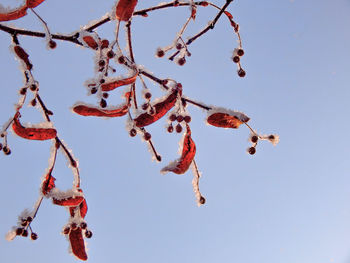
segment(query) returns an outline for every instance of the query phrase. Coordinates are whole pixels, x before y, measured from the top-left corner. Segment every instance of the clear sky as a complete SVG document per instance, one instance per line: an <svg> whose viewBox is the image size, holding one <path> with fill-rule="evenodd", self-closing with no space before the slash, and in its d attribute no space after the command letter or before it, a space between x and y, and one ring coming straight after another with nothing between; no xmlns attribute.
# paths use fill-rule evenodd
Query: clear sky
<svg viewBox="0 0 350 263"><path fill-rule="evenodd" d="M131 138L125 128L125 118L103 119L82 117L72 113L69 109L77 100L97 104L97 98L88 95L83 83L94 76L94 54L91 50L57 40L56 50L47 50L44 39L19 37L21 44L28 52L34 67L34 75L40 84L40 95L54 114L52 119L59 134L79 161L83 187L89 208L86 220L94 235L88 242L89 262L211 263L216 262L274 263L350 263L350 145L347 133L350 129L349 119L350 47L350 0L316 1L288 0L254 1L250 0L235 0L228 9L240 25L245 54L241 62L248 75L244 79L236 75L236 66L230 59L237 39L224 16L212 31L190 46L191 56L183 67L154 56L156 47L169 45L190 13L189 8L185 7L150 13L148 18L138 17L133 18L133 37L136 62L162 78L173 78L182 83L185 95L195 100L244 112L251 118L249 124L261 134L278 133L281 141L276 147L267 142L260 142L254 157L247 154L249 130L242 125L238 130L215 128L205 124L206 113L197 108L190 106L192 136L197 146L196 161L202 174L200 188L208 203L197 208L191 184L192 173L161 175L159 170L177 157L179 135L165 133L166 120L161 120L149 128L156 147L163 157L162 163L153 162L147 146L139 137ZM1 178L0 191L0 235L4 236L17 221L17 217L23 209L32 207L38 197L40 179L47 169L51 142L25 141L10 132L8 139L12 152L11 156L0 155ZM19 237L10 243L0 237L0 261L6 263L33 262L68 263L77 261L68 251L69 244L60 233L69 218L64 208L52 205L50 200L45 200L32 226L39 237L37 241ZM47 0L35 9L47 22L52 33L70 33L93 20L100 18L112 8L115 1L66 0L60 1ZM9 35L0 31L0 124L5 123L14 113L14 108L23 79L18 64L9 48L11 41ZM192 36L206 25L218 13L213 8L198 8L197 20L191 23L184 36ZM71 185L72 175L61 153L53 174L59 187L66 189ZM27 17L8 23L21 28L43 31L42 25L29 11ZM24 107L22 121L35 123L43 120L37 109ZM113 40L114 22L97 29L100 36ZM158 1L140 0L136 9L157 5ZM155 96L162 96L158 86L147 80L147 84ZM117 90L108 102L119 105L122 92ZM15 6L22 2L15 0L0 0L0 4ZM116 76L125 72L118 67ZM219 6L225 1L215 1ZM121 44L125 40L121 32Z"/></svg>

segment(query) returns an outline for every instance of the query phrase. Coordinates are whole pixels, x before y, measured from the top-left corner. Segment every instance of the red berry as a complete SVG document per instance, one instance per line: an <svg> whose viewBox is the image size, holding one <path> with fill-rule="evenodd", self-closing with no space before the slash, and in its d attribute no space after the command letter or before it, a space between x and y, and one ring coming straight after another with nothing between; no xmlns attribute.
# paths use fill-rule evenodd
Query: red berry
<svg viewBox="0 0 350 263"><path fill-rule="evenodd" d="M31 105L34 107L35 107L37 103L36 99L34 99L31 101Z"/></svg>
<svg viewBox="0 0 350 263"><path fill-rule="evenodd" d="M154 108L152 107L150 107L149 112L149 114L153 116L154 114L155 116L155 112L156 113Z"/></svg>
<svg viewBox="0 0 350 263"><path fill-rule="evenodd" d="M25 95L27 90L27 88L22 88L20 91L21 96L22 95Z"/></svg>
<svg viewBox="0 0 350 263"><path fill-rule="evenodd" d="M4 154L6 155L10 155L11 153L10 147L9 149L7 146L4 146L3 149Z"/></svg>
<svg viewBox="0 0 350 263"><path fill-rule="evenodd" d="M103 98L107 99L109 95L109 94L105 92L105 93L102 94Z"/></svg>
<svg viewBox="0 0 350 263"><path fill-rule="evenodd" d="M107 103L105 99L101 99L100 104L101 107L104 108L107 106Z"/></svg>
<svg viewBox="0 0 350 263"><path fill-rule="evenodd" d="M258 136L254 135L250 138L250 139L252 143L256 143L258 140Z"/></svg>
<svg viewBox="0 0 350 263"><path fill-rule="evenodd" d="M57 45L55 41L51 40L49 42L49 46L51 49L55 49Z"/></svg>
<svg viewBox="0 0 350 263"><path fill-rule="evenodd" d="M181 115L178 115L176 120L179 122L182 122L184 119L185 118Z"/></svg>
<svg viewBox="0 0 350 263"><path fill-rule="evenodd" d="M76 230L78 227L76 223L72 223L71 225L71 229L74 230Z"/></svg>
<svg viewBox="0 0 350 263"><path fill-rule="evenodd" d="M107 39L103 39L101 42L101 48L103 49L108 47L109 45L109 41Z"/></svg>
<svg viewBox="0 0 350 263"><path fill-rule="evenodd" d="M181 133L182 132L182 128L181 124L177 124L176 127L176 131L177 133Z"/></svg>
<svg viewBox="0 0 350 263"><path fill-rule="evenodd" d="M123 64L125 63L125 57L124 56L120 56L119 58L118 56L118 63Z"/></svg>
<svg viewBox="0 0 350 263"><path fill-rule="evenodd" d="M171 124L167 127L167 131L170 133L172 133L174 130L173 126Z"/></svg>
<svg viewBox="0 0 350 263"><path fill-rule="evenodd" d="M256 151L255 147L251 147L248 149L248 153L251 155L254 155Z"/></svg>
<svg viewBox="0 0 350 263"><path fill-rule="evenodd" d="M23 231L21 235L24 237L27 237L28 235L28 230L24 229L23 230Z"/></svg>
<svg viewBox="0 0 350 263"><path fill-rule="evenodd" d="M201 196L199 202L199 203L203 205L204 203L205 205L206 199L202 196Z"/></svg>
<svg viewBox="0 0 350 263"><path fill-rule="evenodd" d="M92 236L92 232L88 230L86 231L85 232L85 237L87 238L91 238Z"/></svg>
<svg viewBox="0 0 350 263"><path fill-rule="evenodd" d="M110 59L114 57L115 55L115 53L111 50L109 50L106 55L108 55L106 56Z"/></svg>
<svg viewBox="0 0 350 263"><path fill-rule="evenodd" d="M144 94L144 98L146 99L150 99L152 95L150 92L148 92Z"/></svg>
<svg viewBox="0 0 350 263"><path fill-rule="evenodd" d="M242 49L238 49L237 52L238 57L239 56L243 56L244 54L244 50Z"/></svg>
<svg viewBox="0 0 350 263"><path fill-rule="evenodd" d="M181 57L183 58L179 58L177 61L178 65L183 66L186 62L186 61L185 57Z"/></svg>
<svg viewBox="0 0 350 263"><path fill-rule="evenodd" d="M105 78L104 80L103 78L99 80L100 84L106 83L105 82Z"/></svg>
<svg viewBox="0 0 350 263"><path fill-rule="evenodd" d="M184 117L184 121L187 123L190 123L191 121L191 116L188 115Z"/></svg>
<svg viewBox="0 0 350 263"><path fill-rule="evenodd" d="M164 50L160 49L157 49L156 55L158 56L156 57L163 57L165 54Z"/></svg>
<svg viewBox="0 0 350 263"><path fill-rule="evenodd" d="M240 61L240 57L239 56L235 56L232 58L233 62L238 63Z"/></svg>
<svg viewBox="0 0 350 263"><path fill-rule="evenodd" d="M144 134L144 139L147 141L151 139L151 134L147 132Z"/></svg>
<svg viewBox="0 0 350 263"><path fill-rule="evenodd" d="M180 50L183 46L182 45L181 43L177 43L176 45L176 49Z"/></svg>
<svg viewBox="0 0 350 263"><path fill-rule="evenodd" d="M26 221L31 222L32 222L33 218L29 216L28 216L26 220Z"/></svg>
<svg viewBox="0 0 350 263"><path fill-rule="evenodd" d="M91 88L90 92L92 93L90 94L95 94L97 92L97 88L96 87L92 87L94 88Z"/></svg>
<svg viewBox="0 0 350 263"><path fill-rule="evenodd" d="M82 229L86 229L87 227L87 223L86 222L82 222L81 224L80 222L80 228Z"/></svg>
<svg viewBox="0 0 350 263"><path fill-rule="evenodd" d="M136 129L132 128L134 129L132 129L129 131L129 135L132 137L135 137L137 133Z"/></svg>
<svg viewBox="0 0 350 263"><path fill-rule="evenodd" d="M144 103L142 106L143 111L144 110L147 110L149 106L149 104L148 103Z"/></svg>
<svg viewBox="0 0 350 263"><path fill-rule="evenodd" d="M37 85L36 84L32 84L30 87L30 90L34 92L35 91L37 90Z"/></svg>
<svg viewBox="0 0 350 263"><path fill-rule="evenodd" d="M174 121L178 118L177 117L175 114L171 114L169 117L169 120L173 122Z"/></svg>
<svg viewBox="0 0 350 263"><path fill-rule="evenodd" d="M17 228L16 231L16 235L18 235L19 236L20 234L21 236L24 230L24 228Z"/></svg>
<svg viewBox="0 0 350 263"><path fill-rule="evenodd" d="M238 71L239 78L240 77L245 77L246 73L241 67Z"/></svg>
<svg viewBox="0 0 350 263"><path fill-rule="evenodd" d="M105 61L104 60L100 60L98 63L100 67L104 67L105 65Z"/></svg>
<svg viewBox="0 0 350 263"><path fill-rule="evenodd" d="M71 229L69 228L71 227L66 227L65 229L64 227L63 234L68 235L69 234Z"/></svg>
<svg viewBox="0 0 350 263"><path fill-rule="evenodd" d="M37 240L38 236L37 234L32 232L31 235L31 239L33 240Z"/></svg>

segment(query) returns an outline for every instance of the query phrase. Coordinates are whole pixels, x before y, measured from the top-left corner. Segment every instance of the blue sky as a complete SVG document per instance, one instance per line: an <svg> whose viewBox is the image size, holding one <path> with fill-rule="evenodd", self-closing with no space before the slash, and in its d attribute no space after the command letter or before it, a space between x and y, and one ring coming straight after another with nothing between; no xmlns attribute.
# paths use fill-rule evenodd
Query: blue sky
<svg viewBox="0 0 350 263"><path fill-rule="evenodd" d="M247 155L249 130L242 126L237 130L228 130L207 126L204 121L207 113L190 106L192 136L197 146L196 161L203 175L200 184L201 190L208 203L197 208L191 184L192 176L190 171L184 175L160 174L160 169L176 158L181 135L165 133L166 120L161 120L149 128L156 147L163 157L162 163L152 162L146 145L139 137L130 138L125 128L125 118L110 119L86 118L73 114L69 108L77 101L96 103L96 98L88 95L83 85L86 80L94 76L93 52L70 43L58 42L55 50L47 50L43 39L19 37L22 46L29 52L34 68L34 76L40 83L40 93L49 108L54 112L53 121L61 137L79 160L83 188L90 208L86 219L95 236L88 241L89 262L182 262L311 263L350 263L350 223L349 132L350 34L350 2L345 0L326 1L276 0L268 1L236 0L228 9L240 25L245 54L241 61L248 75L242 79L237 76L235 64L229 59L236 44L236 38L225 18L220 20L214 30L190 46L191 56L183 67L153 56L157 47L169 44L189 14L187 7L151 13L148 18L133 18L133 36L136 62L160 77L170 77L182 83L185 95L195 100L244 112L250 117L252 127L262 134L276 133L280 135L280 143L275 147L266 142L259 143L256 155ZM37 198L40 179L48 165L50 142L29 142L10 133L8 140L12 151L11 156L0 156L2 182L0 188L0 234L4 236L17 221L17 217L23 209L32 207ZM60 263L77 261L67 252L69 244L60 233L69 218L66 210L45 200L32 226L40 238L35 242L20 237L10 242L0 238L1 261L6 263L30 261ZM35 9L45 19L53 33L71 33L92 20L99 19L114 5L114 1L47 1ZM1 85L0 122L4 123L13 115L19 89L23 84L23 78L9 48L11 40L7 34L0 32L0 73ZM54 173L58 186L64 189L71 186L72 174L67 167L65 158L60 154ZM199 7L196 22L191 24L184 36L191 36L204 27L215 15L216 10ZM10 23L18 27L43 31L39 22L30 11L28 16ZM24 122L39 122L43 119L37 109L25 107L22 118ZM97 30L101 36L110 39L114 37L114 24L110 23ZM157 0L139 1L138 9L158 4ZM116 104L121 103L121 91L116 91L109 101ZM154 96L161 96L158 86L147 82ZM1 4L8 5L21 1L0 0ZM121 42L125 41L121 32Z"/></svg>

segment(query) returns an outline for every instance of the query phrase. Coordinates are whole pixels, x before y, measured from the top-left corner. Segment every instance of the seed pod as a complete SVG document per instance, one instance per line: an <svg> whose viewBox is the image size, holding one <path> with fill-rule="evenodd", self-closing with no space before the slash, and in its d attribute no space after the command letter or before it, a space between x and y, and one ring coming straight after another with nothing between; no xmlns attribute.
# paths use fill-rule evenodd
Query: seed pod
<svg viewBox="0 0 350 263"><path fill-rule="evenodd" d="M138 74L136 71L135 74L132 76L127 78L114 80L107 82L101 85L101 90L104 91L110 91L121 86L132 84L136 81Z"/></svg>
<svg viewBox="0 0 350 263"><path fill-rule="evenodd" d="M47 140L55 138L57 136L57 132L56 129L52 128L29 128L22 126L18 119L19 115L19 112L17 112L13 120L14 120L12 126L13 131L19 136L26 139L35 140Z"/></svg>
<svg viewBox="0 0 350 263"><path fill-rule="evenodd" d="M87 260L87 253L86 253L84 241L82 233L82 229L79 227L75 230L71 230L69 234L69 239L71 247L73 253L78 259L83 260Z"/></svg>
<svg viewBox="0 0 350 263"><path fill-rule="evenodd" d="M241 124L249 121L249 117L248 117L242 113L233 111L228 111L227 113L223 112L216 112L208 116L207 119L208 124L218 127L227 128L238 128Z"/></svg>
<svg viewBox="0 0 350 263"><path fill-rule="evenodd" d="M161 171L163 173L171 171L177 174L181 174L185 173L188 169L194 158L196 151L196 147L194 142L191 137L191 131L189 125L186 125L186 132L183 143L183 147L181 157L173 162L171 162L168 166L164 167Z"/></svg>
<svg viewBox="0 0 350 263"><path fill-rule="evenodd" d="M72 108L73 111L78 114L84 116L106 117L120 117L125 115L128 111L130 104L126 104L118 108L112 109L102 109L95 107L89 106L82 104L78 104Z"/></svg>
<svg viewBox="0 0 350 263"><path fill-rule="evenodd" d="M134 119L135 125L138 127L143 127L151 124L158 120L166 114L175 104L179 93L181 94L181 90L175 89L163 100L153 105L151 105L155 110L155 114L152 115L148 113L144 113L140 114L137 118Z"/></svg>
<svg viewBox="0 0 350 263"><path fill-rule="evenodd" d="M52 198L53 204L62 206L71 207L75 207L80 205L80 204L84 199L84 197L82 196L74 196L63 199L60 199Z"/></svg>
<svg viewBox="0 0 350 263"><path fill-rule="evenodd" d="M139 0L119 0L116 6L116 18L121 21L127 21L131 18L138 1Z"/></svg>

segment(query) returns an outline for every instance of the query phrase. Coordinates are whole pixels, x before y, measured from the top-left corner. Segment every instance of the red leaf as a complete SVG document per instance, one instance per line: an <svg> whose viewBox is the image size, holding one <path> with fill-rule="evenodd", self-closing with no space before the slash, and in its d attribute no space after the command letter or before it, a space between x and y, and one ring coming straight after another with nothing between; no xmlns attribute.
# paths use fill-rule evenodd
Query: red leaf
<svg viewBox="0 0 350 263"><path fill-rule="evenodd" d="M194 21L195 20L197 11L197 8L194 4L191 8L191 17Z"/></svg>
<svg viewBox="0 0 350 263"><path fill-rule="evenodd" d="M79 226L78 228L74 230L72 228L69 234L69 239L71 246L73 254L79 259L84 261L87 260L87 253L86 253L84 241L82 233L82 230Z"/></svg>
<svg viewBox="0 0 350 263"><path fill-rule="evenodd" d="M82 38L85 43L91 48L97 50L98 48L98 44L93 37L89 36L85 36Z"/></svg>
<svg viewBox="0 0 350 263"><path fill-rule="evenodd" d="M88 116L107 117L117 117L124 116L128 111L129 107L130 106L126 104L119 108L111 110L99 109L101 108L87 106L82 104L73 107L73 111L78 114L84 116Z"/></svg>
<svg viewBox="0 0 350 263"><path fill-rule="evenodd" d="M64 199L60 199L52 198L53 204L59 205L62 206L74 207L78 206L83 202L84 198L83 196L74 196L76 197L71 197Z"/></svg>
<svg viewBox="0 0 350 263"><path fill-rule="evenodd" d="M27 0L26 3L27 7L30 8L34 8L39 5L46 0Z"/></svg>
<svg viewBox="0 0 350 263"><path fill-rule="evenodd" d="M107 82L101 85L101 90L104 91L110 91L121 86L132 84L136 81L138 74L136 71L135 74L132 76L127 78L116 80L112 80L114 81Z"/></svg>
<svg viewBox="0 0 350 263"><path fill-rule="evenodd" d="M43 195L47 195L54 187L55 189L55 180L56 180L51 174L52 168L49 173L46 175L45 179L42 183L42 187L41 192L42 190Z"/></svg>
<svg viewBox="0 0 350 263"><path fill-rule="evenodd" d="M196 147L194 142L191 137L191 131L189 125L186 125L187 130L184 138L183 145L182 154L180 158L174 162L171 163L167 166L162 169L161 172L166 172L170 171L175 173L178 174L182 174L186 172L191 164L194 158L196 151Z"/></svg>
<svg viewBox="0 0 350 263"><path fill-rule="evenodd" d="M8 21L18 19L26 15L27 13L27 6L24 5L11 11L7 13L0 13L0 22L3 21Z"/></svg>
<svg viewBox="0 0 350 263"><path fill-rule="evenodd" d="M207 119L208 124L218 127L227 128L237 128L243 123L248 122L250 118L245 115L242 113L237 112L235 116L233 111L231 115L227 113L217 112L212 114L211 114Z"/></svg>
<svg viewBox="0 0 350 263"><path fill-rule="evenodd" d="M19 58L26 64L28 70L31 70L33 66L29 60L29 56L21 46L17 45L15 46L14 47L14 51Z"/></svg>
<svg viewBox="0 0 350 263"><path fill-rule="evenodd" d="M116 6L116 18L121 21L127 21L131 18L138 1L139 0L119 0Z"/></svg>
<svg viewBox="0 0 350 263"><path fill-rule="evenodd" d="M12 127L13 131L19 136L26 139L35 140L47 140L52 139L56 137L57 133L56 129L52 128L29 128L22 126L18 119L19 113L17 112L14 118L14 123L13 121Z"/></svg>
<svg viewBox="0 0 350 263"><path fill-rule="evenodd" d="M178 94L182 92L180 91L182 90L174 89L174 91L162 101L157 103L151 106L155 109L155 113L154 116L148 113L144 113L140 114L137 118L134 119L135 125L138 127L143 127L151 124L158 120L166 114L175 104L178 97Z"/></svg>
<svg viewBox="0 0 350 263"><path fill-rule="evenodd" d="M86 200L84 199L79 206L80 212L81 217L84 218L85 218L88 208Z"/></svg>

